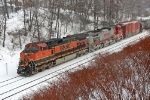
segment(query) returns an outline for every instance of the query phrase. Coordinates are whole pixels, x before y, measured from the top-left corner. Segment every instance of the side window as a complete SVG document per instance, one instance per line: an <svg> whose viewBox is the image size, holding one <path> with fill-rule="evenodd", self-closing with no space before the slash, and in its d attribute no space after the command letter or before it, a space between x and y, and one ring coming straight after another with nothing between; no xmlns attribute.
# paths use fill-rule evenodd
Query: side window
<svg viewBox="0 0 150 100"><path fill-rule="evenodd" d="M43 50L46 50L47 48L48 47L43 47Z"/></svg>
<svg viewBox="0 0 150 100"><path fill-rule="evenodd" d="M31 49L27 46L26 46L24 50L28 50L27 51Z"/></svg>
<svg viewBox="0 0 150 100"><path fill-rule="evenodd" d="M33 47L32 50L34 51L38 51L38 47Z"/></svg>
<svg viewBox="0 0 150 100"><path fill-rule="evenodd" d="M40 47L41 52L42 51L47 49L47 47Z"/></svg>
<svg viewBox="0 0 150 100"><path fill-rule="evenodd" d="M51 50L51 54L55 53L53 52L55 51Z"/></svg>

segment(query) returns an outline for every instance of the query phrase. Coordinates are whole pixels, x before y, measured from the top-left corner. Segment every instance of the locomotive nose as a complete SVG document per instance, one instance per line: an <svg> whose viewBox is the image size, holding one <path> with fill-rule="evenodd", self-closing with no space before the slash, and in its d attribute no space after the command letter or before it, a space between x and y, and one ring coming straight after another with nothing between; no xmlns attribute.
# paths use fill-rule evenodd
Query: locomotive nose
<svg viewBox="0 0 150 100"><path fill-rule="evenodd" d="M17 70L17 74L24 74L25 70L25 67L22 65L20 65Z"/></svg>

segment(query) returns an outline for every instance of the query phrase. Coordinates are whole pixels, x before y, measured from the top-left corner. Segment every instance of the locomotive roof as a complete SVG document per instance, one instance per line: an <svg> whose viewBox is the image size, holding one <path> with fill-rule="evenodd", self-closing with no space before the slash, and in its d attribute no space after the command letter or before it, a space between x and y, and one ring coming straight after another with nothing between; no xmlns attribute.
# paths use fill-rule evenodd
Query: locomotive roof
<svg viewBox="0 0 150 100"><path fill-rule="evenodd" d="M107 31L111 30L111 27L103 27L103 28L91 31L88 32L91 33L95 33L100 32Z"/></svg>
<svg viewBox="0 0 150 100"><path fill-rule="evenodd" d="M80 39L78 40L82 39L85 39L88 35L88 33L86 32L84 33L75 34L71 35L67 35L66 38L70 37L68 38Z"/></svg>
<svg viewBox="0 0 150 100"><path fill-rule="evenodd" d="M129 21L125 22L117 23L120 25L125 25L135 23L140 22L138 21Z"/></svg>
<svg viewBox="0 0 150 100"><path fill-rule="evenodd" d="M65 36L67 37L59 38L53 38L51 39L38 42L33 42L33 43L38 45L39 46L46 46L45 42L46 43L54 43L55 45L61 43L65 42L66 41L67 42L70 37L72 40L80 40L85 39L88 35L89 37L89 33L94 33L101 32L107 29L108 30L112 29L110 28L112 27L103 27L103 28L91 31L81 33L70 35Z"/></svg>
<svg viewBox="0 0 150 100"><path fill-rule="evenodd" d="M45 42L57 41L63 40L60 38L54 38L44 41Z"/></svg>
<svg viewBox="0 0 150 100"><path fill-rule="evenodd" d="M44 43L40 43L38 44L37 45L37 46L42 47L46 47L48 45Z"/></svg>

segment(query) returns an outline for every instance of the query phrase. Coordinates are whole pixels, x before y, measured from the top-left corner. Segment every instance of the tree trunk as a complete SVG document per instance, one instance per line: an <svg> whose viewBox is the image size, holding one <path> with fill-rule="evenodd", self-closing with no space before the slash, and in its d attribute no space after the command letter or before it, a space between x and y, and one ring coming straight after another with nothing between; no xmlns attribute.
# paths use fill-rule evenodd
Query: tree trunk
<svg viewBox="0 0 150 100"><path fill-rule="evenodd" d="M7 5L6 0L4 0L5 12L6 15L7 13L7 18L9 18L8 8Z"/></svg>
<svg viewBox="0 0 150 100"><path fill-rule="evenodd" d="M6 23L7 17L6 19L6 14L7 10L6 12L7 8L6 10L7 7L6 0L4 0L4 7L3 5L4 9L3 7L4 13L3 12L4 20L4 34L3 43L3 47L5 47L5 43L6 35Z"/></svg>
<svg viewBox="0 0 150 100"><path fill-rule="evenodd" d="M97 11L96 6L96 1L94 0L94 30L96 30L96 9Z"/></svg>
<svg viewBox="0 0 150 100"><path fill-rule="evenodd" d="M19 44L21 50L22 48L21 38L20 35L20 31L18 32L19 38Z"/></svg>
<svg viewBox="0 0 150 100"><path fill-rule="evenodd" d="M25 8L23 8L24 16L24 24L25 32L25 36L27 36L26 23L26 15ZM24 0L23 1L23 6L24 4Z"/></svg>
<svg viewBox="0 0 150 100"><path fill-rule="evenodd" d="M58 27L55 29L58 29L57 34L57 38L61 37L60 36L59 29L59 20L60 12L60 8L58 8L57 17L57 23L56 21L57 25L56 27Z"/></svg>
<svg viewBox="0 0 150 100"><path fill-rule="evenodd" d="M105 7L106 8L105 0L104 1L104 23L105 21L106 11Z"/></svg>
<svg viewBox="0 0 150 100"><path fill-rule="evenodd" d="M4 38L3 38L3 47L5 47L5 39L6 39L6 18L5 18L5 25L4 25ZM6 16L5 16L6 17Z"/></svg>
<svg viewBox="0 0 150 100"><path fill-rule="evenodd" d="M38 41L40 41L40 37L39 24L38 20L37 11L35 15L36 19L36 23L37 29L36 27L38 34Z"/></svg>
<svg viewBox="0 0 150 100"><path fill-rule="evenodd" d="M11 10L13 12L14 12L12 4L12 0L10 0Z"/></svg>

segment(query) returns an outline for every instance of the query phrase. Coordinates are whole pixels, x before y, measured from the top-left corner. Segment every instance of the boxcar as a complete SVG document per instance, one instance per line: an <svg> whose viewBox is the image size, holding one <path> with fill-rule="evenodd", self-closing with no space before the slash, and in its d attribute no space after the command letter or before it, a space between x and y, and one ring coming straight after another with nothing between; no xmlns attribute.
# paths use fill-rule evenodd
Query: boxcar
<svg viewBox="0 0 150 100"><path fill-rule="evenodd" d="M123 38L126 38L136 34L140 32L140 22L138 21L129 21L131 22L126 22L118 24L120 25L123 32Z"/></svg>

